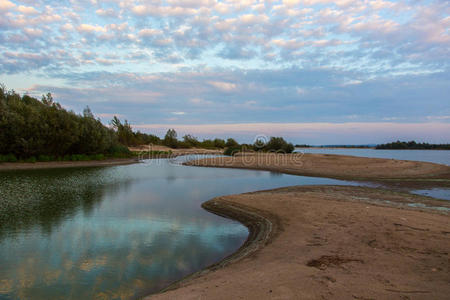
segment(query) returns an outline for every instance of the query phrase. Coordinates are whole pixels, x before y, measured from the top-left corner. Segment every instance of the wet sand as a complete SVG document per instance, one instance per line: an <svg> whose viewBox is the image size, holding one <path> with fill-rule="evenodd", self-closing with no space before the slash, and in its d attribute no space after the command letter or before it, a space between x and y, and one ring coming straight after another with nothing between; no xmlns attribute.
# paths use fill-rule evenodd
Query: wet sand
<svg viewBox="0 0 450 300"><path fill-rule="evenodd" d="M205 208L215 213L239 220L251 228L250 241L234 255L213 266L170 286L166 292L148 298L154 299L447 299L450 292L449 250L450 246L450 218L447 214L450 203L425 197L372 188L332 186L300 186L216 198L203 204ZM447 211L428 210L409 207L409 203L420 203L430 206L446 207Z"/></svg>

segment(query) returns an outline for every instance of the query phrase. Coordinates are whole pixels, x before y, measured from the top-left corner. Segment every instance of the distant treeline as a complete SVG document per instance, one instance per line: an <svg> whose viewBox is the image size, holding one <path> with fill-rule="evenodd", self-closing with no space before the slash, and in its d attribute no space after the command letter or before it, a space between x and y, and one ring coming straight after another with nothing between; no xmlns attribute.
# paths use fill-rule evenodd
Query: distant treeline
<svg viewBox="0 0 450 300"><path fill-rule="evenodd" d="M398 141L390 143L377 145L375 149L414 149L435 150L450 150L450 144L436 144L422 143L418 143L414 141L405 142L399 141Z"/></svg>
<svg viewBox="0 0 450 300"><path fill-rule="evenodd" d="M81 115L65 109L57 102L55 102L51 94L43 95L41 101L28 95L21 96L13 91L9 91L0 83L0 162L5 161L11 162L20 161L80 160L102 159L112 157L129 157L133 154L129 151L128 146L146 145L150 144L167 146L171 148L190 148L194 147L212 149L226 149L229 153L249 149L268 151L283 151L289 153L294 150L294 146L280 137L272 137L269 142L262 145L240 145L235 139L205 139L201 141L191 135L186 135L179 141L175 129L169 129L163 139L155 135L133 131L126 119L123 123L115 116L111 122L111 127L104 126L99 119L95 118L88 106Z"/></svg>

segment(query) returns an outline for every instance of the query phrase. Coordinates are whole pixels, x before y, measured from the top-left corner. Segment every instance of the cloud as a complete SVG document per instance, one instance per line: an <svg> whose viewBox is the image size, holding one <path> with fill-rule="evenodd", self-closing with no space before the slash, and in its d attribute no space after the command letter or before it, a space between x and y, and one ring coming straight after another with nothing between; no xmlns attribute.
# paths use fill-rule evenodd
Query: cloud
<svg viewBox="0 0 450 300"><path fill-rule="evenodd" d="M31 15L38 14L38 12L35 8L30 6L25 6L21 5L16 9L20 12L27 15Z"/></svg>
<svg viewBox="0 0 450 300"><path fill-rule="evenodd" d="M12 2L7 0L0 0L0 11L6 11L15 7L17 6Z"/></svg>
<svg viewBox="0 0 450 300"><path fill-rule="evenodd" d="M220 90L225 92L229 92L233 91L237 89L237 85L233 83L227 82L215 81L211 81L208 83Z"/></svg>
<svg viewBox="0 0 450 300"><path fill-rule="evenodd" d="M103 27L98 25L84 24L80 24L77 28L80 33L85 33L102 32L106 32L106 29Z"/></svg>
<svg viewBox="0 0 450 300"><path fill-rule="evenodd" d="M118 16L118 12L111 8L105 9L100 8L95 11L97 15L104 17L116 17Z"/></svg>
<svg viewBox="0 0 450 300"><path fill-rule="evenodd" d="M31 78L36 81L33 93L52 91L62 102L78 111L90 102L94 111L106 112L117 111L126 115L133 124L144 123L149 119L162 124L172 112L185 112L183 122L194 124L205 122L234 122L244 124L254 122L347 122L351 116L353 122L427 122L431 121L448 122L445 116L449 115L448 100L450 82L449 75L450 23L448 3L444 1L332 0L242 1L188 0L60 1L0 0L0 81L17 90L29 90Z"/></svg>

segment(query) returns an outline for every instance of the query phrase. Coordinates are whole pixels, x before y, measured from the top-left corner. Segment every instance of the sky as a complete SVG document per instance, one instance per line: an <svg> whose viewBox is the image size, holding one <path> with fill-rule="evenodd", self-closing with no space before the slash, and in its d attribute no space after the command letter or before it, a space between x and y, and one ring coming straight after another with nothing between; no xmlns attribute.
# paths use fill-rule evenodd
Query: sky
<svg viewBox="0 0 450 300"><path fill-rule="evenodd" d="M257 135L282 136L295 143L320 144L352 144L381 143L400 139L444 143L450 143L450 1L318 0L284 0L280 1L232 0L0 0L0 81L9 89L39 97L48 92L66 108L79 113L87 106L106 124L115 115L130 122L134 128L149 133L163 135L168 128L175 128L181 136L190 133L200 138L232 136L242 142L252 142Z"/></svg>

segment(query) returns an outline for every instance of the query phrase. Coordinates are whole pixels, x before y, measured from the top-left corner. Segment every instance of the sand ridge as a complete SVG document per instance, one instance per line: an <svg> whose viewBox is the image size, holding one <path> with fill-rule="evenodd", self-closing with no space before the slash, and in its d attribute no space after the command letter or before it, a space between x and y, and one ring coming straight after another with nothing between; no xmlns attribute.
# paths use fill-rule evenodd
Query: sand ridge
<svg viewBox="0 0 450 300"><path fill-rule="evenodd" d="M254 169L285 173L297 175L355 180L406 179L419 180L417 179L428 180L442 179L450 181L450 166L426 162L408 161L389 159L371 158L339 155L323 154L303 154L299 153L287 154L263 153L252 153L242 155L214 157L210 158L198 159L187 162L186 165L196 166L238 168Z"/></svg>

